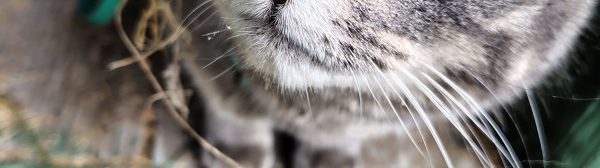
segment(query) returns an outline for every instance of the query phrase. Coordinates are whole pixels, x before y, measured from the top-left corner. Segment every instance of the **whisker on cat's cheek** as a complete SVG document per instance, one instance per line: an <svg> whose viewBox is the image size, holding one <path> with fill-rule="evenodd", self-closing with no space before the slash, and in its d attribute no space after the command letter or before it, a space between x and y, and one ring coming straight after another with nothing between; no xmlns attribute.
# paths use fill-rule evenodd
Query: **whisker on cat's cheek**
<svg viewBox="0 0 600 168"><path fill-rule="evenodd" d="M455 108L451 110L445 105L444 105L442 101L434 97L433 102L435 100L437 108L441 110L441 111L451 122L461 134L463 138L465 138L471 147L475 152L476 155L482 164L491 167L493 167L494 164L490 161L488 157L489 155L486 150L481 148L482 141L477 138L474 131L468 124L468 119L465 120L464 116L460 114L459 110ZM453 103L454 107L458 106L459 108L464 110L464 107L461 102L460 102L445 89L434 80L428 75L424 73L421 74L427 79L427 81L435 87L437 91L441 92L449 103ZM469 131L467 133L462 123L468 127ZM470 136L473 135L477 143L473 142L473 137ZM458 121L457 117L455 116L459 116L462 121ZM467 113L469 111L464 111Z"/></svg>
<svg viewBox="0 0 600 168"><path fill-rule="evenodd" d="M517 158L517 156L512 146L498 125L494 121L472 97L455 83L445 76L440 72L429 65L425 65L433 72L445 82L451 86L456 92L458 92L462 99L470 106L475 110L478 117L483 119L484 123L486 127L491 126L491 128L500 139L502 142L497 144L498 148L505 156L510 162L512 167L521 167L521 163ZM495 141L494 135L488 135L491 141Z"/></svg>
<svg viewBox="0 0 600 168"><path fill-rule="evenodd" d="M423 156L425 156L424 155L423 151L419 148L419 146L414 138L415 137L412 137L411 133L408 129L405 123L404 124L404 119L401 118L399 113L396 109L395 105L385 91L384 88L380 82L377 78L378 77L374 77L374 79L387 102L390 108L396 117L402 127L411 141ZM383 78L384 79L385 79L389 86L391 86L385 77L386 76L382 76ZM382 75L384 74L380 71L378 71L379 73L377 74Z"/></svg>
<svg viewBox="0 0 600 168"><path fill-rule="evenodd" d="M526 91L526 95L530 104L531 110L533 117L540 145L540 148L542 156L542 161L548 161L549 155L548 147L544 129L543 124L541 120L541 115L536 102L534 94L531 89L527 88L524 90Z"/></svg>
<svg viewBox="0 0 600 168"><path fill-rule="evenodd" d="M359 122L363 122L362 121L364 114L363 100L362 96L362 92L358 84L358 79L357 81L356 75L354 71L355 70L349 69L350 72L352 76L352 78L355 84L356 90L356 92L358 96L359 104L358 104L360 119L359 117Z"/></svg>
<svg viewBox="0 0 600 168"><path fill-rule="evenodd" d="M496 95L489 86L489 85L484 82L481 78L475 75L471 72L470 71L466 71L469 75L482 85L494 98L501 107L503 112L509 117L510 121L515 127L520 140L523 146L527 146L525 138L525 136L523 133L523 128L519 125L518 125L516 121L516 117L509 111L507 106L503 103L500 100L499 96ZM527 148L525 148L525 160L530 160L531 157L528 155L530 155ZM528 163L530 168L531 167L532 167L531 163Z"/></svg>
<svg viewBox="0 0 600 168"><path fill-rule="evenodd" d="M210 2L212 1L207 1L203 3L202 3L189 12L189 14L185 16L181 23L184 24L187 22L189 22L188 25L192 23L212 6L214 5ZM194 17L194 19L188 20L194 13L202 8L203 7L205 7L206 8L203 10ZM204 6L208 4L210 5L208 6Z"/></svg>

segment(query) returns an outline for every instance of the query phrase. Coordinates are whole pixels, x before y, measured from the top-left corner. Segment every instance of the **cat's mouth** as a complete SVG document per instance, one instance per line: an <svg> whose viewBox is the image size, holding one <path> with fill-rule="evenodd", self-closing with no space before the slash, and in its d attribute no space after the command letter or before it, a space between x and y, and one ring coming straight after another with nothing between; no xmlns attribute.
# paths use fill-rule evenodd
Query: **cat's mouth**
<svg viewBox="0 0 600 168"><path fill-rule="evenodd" d="M361 59L366 55L357 55L359 47L338 41L335 37L341 37L346 35L323 35L316 29L306 28L302 29L289 27L289 25L304 25L297 23L289 23L291 19L285 20L286 15L282 15L283 4L274 3L271 11L271 15L267 18L255 15L249 15L243 12L234 13L240 20L231 24L243 25L237 27L243 31L241 38L237 39L239 43L246 45L246 47L240 47L239 61L244 72L268 86L293 91L304 90L308 88L336 88L340 89L352 88L356 89L359 85L364 86L365 80L381 74L373 75L376 70L380 71L386 67L386 62L379 58ZM344 51L332 43L343 43ZM331 27L330 23L322 25L327 29ZM320 37L316 42L314 36ZM322 31L326 33L335 31ZM366 88L359 88L365 91Z"/></svg>

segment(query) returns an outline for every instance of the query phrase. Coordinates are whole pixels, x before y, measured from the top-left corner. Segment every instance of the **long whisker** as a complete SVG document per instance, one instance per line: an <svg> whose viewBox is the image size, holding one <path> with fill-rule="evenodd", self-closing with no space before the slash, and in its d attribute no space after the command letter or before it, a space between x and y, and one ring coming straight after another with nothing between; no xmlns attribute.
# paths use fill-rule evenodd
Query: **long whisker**
<svg viewBox="0 0 600 168"><path fill-rule="evenodd" d="M489 166L494 165L489 160L485 158L486 154L483 153L481 148L477 146L471 138L471 136L466 132L464 127L460 124L456 124L457 129L463 136L467 141L473 149L480 160L485 161ZM434 80L428 75L424 73L421 74L435 87L437 91L441 92L444 96L446 98L450 100L449 102L456 103L453 105L459 106L459 108L464 109L461 103L454 98L450 93ZM444 105L442 101L433 96L427 96L434 99L431 100L437 107L439 109L445 114L450 121L457 119L453 116L447 106ZM432 91L424 87L424 91L428 95L433 95ZM459 121L455 121L456 123L460 123Z"/></svg>
<svg viewBox="0 0 600 168"><path fill-rule="evenodd" d="M453 167L453 165L449 156L441 139L428 116L424 111L423 109L409 89L404 86L404 88L401 84L401 89L402 89L409 99L409 101L417 111L417 112L422 119L429 130L432 134L433 138L437 145L448 167ZM407 75L411 74L403 69L401 71Z"/></svg>
<svg viewBox="0 0 600 168"><path fill-rule="evenodd" d="M525 154L528 161L530 159L530 155L527 149L527 144L524 138L525 137L523 133L522 134L522 129L517 123L515 117L511 114L506 106L502 103L501 103L499 98L485 82L479 77L475 75L471 72L467 70L466 72L472 77L478 81L493 97L496 101L498 101L500 105L503 110L508 116L511 121L515 127L520 138L520 140L523 145L525 149ZM532 163L528 162L529 167L533 167Z"/></svg>
<svg viewBox="0 0 600 168"><path fill-rule="evenodd" d="M307 102L308 109L309 115L309 116L313 116L313 112L312 110L311 103L309 95L308 88L305 89L305 94Z"/></svg>
<svg viewBox="0 0 600 168"><path fill-rule="evenodd" d="M210 3L211 1L212 0L207 0L207 1L202 3L202 4L199 5L195 8L187 15L184 18L181 22L181 23L185 23L194 13L205 5ZM200 15L204 12L202 12L198 15L199 18L199 15ZM207 8L205 10L209 8L207 6Z"/></svg>
<svg viewBox="0 0 600 168"><path fill-rule="evenodd" d="M236 35L234 35L226 39L223 40L226 41L227 41L240 36L247 35L247 34L242 33L244 32L237 32L236 30Z"/></svg>
<svg viewBox="0 0 600 168"><path fill-rule="evenodd" d="M419 88L431 101L442 113L450 122L463 136L476 153L476 155L485 167L486 164L491 165L491 162L485 158L480 149L474 142L471 138L469 134L465 130L465 128L461 125L460 121L458 121L454 115L450 114L450 110L444 104L434 93L432 93L430 89L417 78L406 70L401 67L402 72L404 72L410 79L416 83Z"/></svg>
<svg viewBox="0 0 600 168"><path fill-rule="evenodd" d="M219 12L215 11L208 16L204 17L204 20L199 23L195 24L197 25L191 29L190 28L190 32L193 32L197 30L213 17ZM191 22L185 27L188 28L190 26L192 26L193 22ZM207 11L203 11L203 13L205 12ZM197 19L196 17L195 19Z"/></svg>
<svg viewBox="0 0 600 168"><path fill-rule="evenodd" d="M385 110L382 105L381 103L374 93L374 91L373 91L364 74L365 73L361 73L361 75L360 75L365 83L369 92L371 95L376 104L379 108L381 111L382 112L386 111Z"/></svg>
<svg viewBox="0 0 600 168"><path fill-rule="evenodd" d="M381 77L385 80L389 87L393 90L397 97L401 100L402 106L406 107L406 109L411 117L416 127L422 141L424 145L427 155L425 156L419 146L418 147L416 141L409 133L408 135L410 140L413 142L415 146L423 157L430 161L430 166L432 166L430 152L427 146L427 142L425 139L425 137L420 125L417 121L416 117L415 117L413 112L410 107L408 107L404 99L401 95L386 77L380 69L376 69ZM406 127L395 108L393 108L395 114L398 119L401 123L407 133ZM389 102L389 97L388 99L386 94L384 90L384 94L388 100ZM375 63L371 61L371 64L375 65ZM393 106L391 103L389 105ZM380 86L379 82L377 82Z"/></svg>
<svg viewBox="0 0 600 168"><path fill-rule="evenodd" d="M232 48L228 50L224 53L217 57L206 65L201 68L201 69L205 69L216 62L224 57L228 54L233 51L242 44L238 44L238 45L231 47Z"/></svg>
<svg viewBox="0 0 600 168"><path fill-rule="evenodd" d="M354 80L355 85L356 87L359 100L359 120L363 121L362 120L363 115L364 117L364 110L362 97L362 93L360 89L358 83L358 79L357 81L356 76L353 70L351 68L350 70L351 74Z"/></svg>
<svg viewBox="0 0 600 168"><path fill-rule="evenodd" d="M227 26L225 29L217 30L218 31L213 31L209 33L208 33L201 35L204 37L209 37L214 36L218 34L223 32L232 30L231 27ZM193 30L192 31L193 33Z"/></svg>
<svg viewBox="0 0 600 168"><path fill-rule="evenodd" d="M181 23L184 24L182 23L189 22L182 27L185 29L186 29L193 24L194 24L195 21L200 18L201 15L210 10L210 9L213 5L212 3L201 11L197 14L191 19L188 18L197 10L201 7L205 5L211 1L206 1L208 2L205 2L195 9L183 19ZM199 24L203 24L204 23L217 12L213 12L212 14L207 17L205 17L205 20L201 23Z"/></svg>
<svg viewBox="0 0 600 168"><path fill-rule="evenodd" d="M376 79L378 78L374 78L384 96L384 97L392 110L397 119L398 120L411 141L415 146L423 157L425 157L425 155L421 149L420 148L416 141L411 135L406 126L404 122L401 118L399 114L391 100L383 88L379 80ZM394 89L389 82L383 75L384 74L380 71L378 71L381 75L388 83L389 86L393 89ZM424 138L422 135L423 142L425 142ZM419 125L416 122L415 120L415 125ZM403 97L399 96L397 97L401 98Z"/></svg>
<svg viewBox="0 0 600 168"><path fill-rule="evenodd" d="M506 145L501 144L503 143L498 142L494 135L493 136L489 129L485 129L490 124L484 123L483 124L477 119L478 118L473 116L471 111L467 110L464 106L451 95L447 96L452 99L455 103L456 101L458 106L476 126L480 128L480 129L492 142L496 147L500 153L502 155L507 158L511 158L511 155L505 148ZM513 160L509 160L511 164L514 168L515 161ZM468 103L471 107L473 103L466 102Z"/></svg>
<svg viewBox="0 0 600 168"><path fill-rule="evenodd" d="M412 106L414 108L417 110L421 110L422 108L418 102L415 97L401 80L399 80L397 76L393 75L391 75L393 79L397 86L399 86L402 91L403 95L405 95ZM414 122L417 128L422 139L427 153L427 157L429 161L430 167L433 167L432 160L431 162L431 157L427 144L426 140L425 140L423 132L421 131L420 124L418 124L413 112L410 107L406 106L406 108ZM395 88L394 91L396 92Z"/></svg>
<svg viewBox="0 0 600 168"><path fill-rule="evenodd" d="M204 69L205 69L218 61L225 57L229 57L231 55L227 55L230 53L234 51L238 51L235 49L237 49L243 44L241 43L240 43L235 46L231 47L232 48L228 50L219 56L213 59L206 65L201 68ZM245 50L251 47L256 44L258 43L256 42L253 43L247 46L242 50ZM234 67L240 64L239 63L238 61L237 63L235 63Z"/></svg>
<svg viewBox="0 0 600 168"><path fill-rule="evenodd" d="M213 81L222 76L233 69L233 68L237 66L237 64L234 64L232 65L226 69L222 72L218 74L209 80Z"/></svg>
<svg viewBox="0 0 600 168"><path fill-rule="evenodd" d="M514 150L506 137L502 132L500 128L493 120L483 109L479 104L478 105L472 96L471 96L454 82L432 67L430 65L424 64L429 69L448 84L471 106L476 109L479 114L483 116L483 119L487 120L487 123L489 123L500 139L508 151L512 160L511 164L515 167L519 168L522 167L520 163Z"/></svg>
<svg viewBox="0 0 600 168"><path fill-rule="evenodd" d="M545 133L538 106L535 99L534 94L531 89L526 88L525 91L530 104L534 119L538 135L542 156L543 161L547 161L549 153L548 155L547 143L545 137ZM542 167L546 167L544 163Z"/></svg>
<svg viewBox="0 0 600 168"><path fill-rule="evenodd" d="M445 101L450 103L451 110L449 111L455 111L458 116L459 122L463 123L466 127L468 131L469 132L464 131L467 133L470 133L475 140L476 144L475 145L479 144L479 146L477 146L483 153L481 156L476 154L476 155L484 167L493 167L495 166L491 166L491 162L487 156L490 156L488 151L484 146L483 140L478 136L475 134L479 133L476 130L470 123L471 120L460 111L461 109L456 104L461 102L456 102L451 100L447 95L444 95L444 97ZM470 144L469 144L472 148L474 146ZM444 90L446 89L442 88L440 88ZM436 90L438 89L436 86Z"/></svg>

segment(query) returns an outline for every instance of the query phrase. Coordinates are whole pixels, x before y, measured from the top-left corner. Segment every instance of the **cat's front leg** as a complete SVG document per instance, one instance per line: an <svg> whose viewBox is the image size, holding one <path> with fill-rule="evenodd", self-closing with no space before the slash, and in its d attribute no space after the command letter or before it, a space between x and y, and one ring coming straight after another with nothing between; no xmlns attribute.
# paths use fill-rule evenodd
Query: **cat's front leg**
<svg viewBox="0 0 600 168"><path fill-rule="evenodd" d="M207 140L222 152L233 159L238 163L244 167L261 168L269 168L273 167L275 160L273 145L273 139L272 130L270 124L266 118L258 117L251 117L236 115L236 112L220 111L208 112L206 120L206 136ZM211 155L207 152L202 152L202 164L206 167L212 168L229 167L220 160Z"/></svg>

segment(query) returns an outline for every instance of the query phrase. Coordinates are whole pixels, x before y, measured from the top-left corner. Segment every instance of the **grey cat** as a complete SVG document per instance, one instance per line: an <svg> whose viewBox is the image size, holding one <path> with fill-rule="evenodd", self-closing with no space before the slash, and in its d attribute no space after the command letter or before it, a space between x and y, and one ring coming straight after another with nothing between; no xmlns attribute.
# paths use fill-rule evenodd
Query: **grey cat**
<svg viewBox="0 0 600 168"><path fill-rule="evenodd" d="M219 20L226 25L231 37L224 40L230 42L223 50L201 46L197 47L204 56L185 62L207 107L207 139L245 167L273 167L276 162L273 130L282 130L295 136L300 144L293 156L292 165L297 168L324 167L522 167L523 158L519 158L489 111L510 102L523 95L526 88L536 86L551 72L559 67L590 15L595 4L594 0L216 0L199 4L198 9L214 7ZM208 167L227 167L206 153L201 160Z"/></svg>

